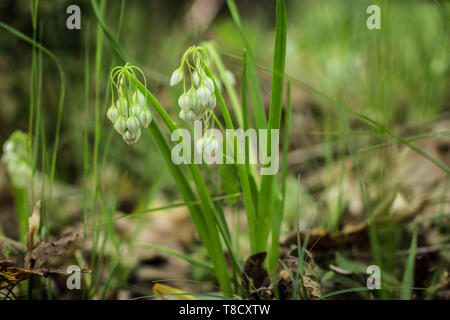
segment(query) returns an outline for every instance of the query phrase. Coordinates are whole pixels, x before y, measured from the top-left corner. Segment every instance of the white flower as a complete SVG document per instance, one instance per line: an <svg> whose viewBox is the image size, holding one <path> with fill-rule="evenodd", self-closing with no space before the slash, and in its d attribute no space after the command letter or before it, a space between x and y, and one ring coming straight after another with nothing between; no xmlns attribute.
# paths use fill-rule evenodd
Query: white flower
<svg viewBox="0 0 450 320"><path fill-rule="evenodd" d="M179 116L181 119L186 121L187 119L187 113L186 111L182 109L181 111L180 109Z"/></svg>
<svg viewBox="0 0 450 320"><path fill-rule="evenodd" d="M188 94L190 96L191 102L191 109L196 112L199 112L201 109L201 105L198 96L197 92L194 88L190 88L192 89L189 89Z"/></svg>
<svg viewBox="0 0 450 320"><path fill-rule="evenodd" d="M121 96L117 101L116 106L117 104L118 111L123 115L127 115L128 107L127 109L128 104L126 98L123 96Z"/></svg>
<svg viewBox="0 0 450 320"><path fill-rule="evenodd" d="M144 95L138 88L134 93L132 99L133 103L138 105L142 107L145 105L146 100Z"/></svg>
<svg viewBox="0 0 450 320"><path fill-rule="evenodd" d="M113 105L111 105L107 112L107 116L109 120L113 123L115 122L119 115L119 112L117 108Z"/></svg>
<svg viewBox="0 0 450 320"><path fill-rule="evenodd" d="M141 134L141 130L139 129L135 132L131 132L127 130L123 135L123 137L124 141L128 144L132 144L137 142L139 139Z"/></svg>
<svg viewBox="0 0 450 320"><path fill-rule="evenodd" d="M212 79L208 77L205 77L203 80L204 85L212 92L210 93L214 93L215 91L214 83Z"/></svg>
<svg viewBox="0 0 450 320"><path fill-rule="evenodd" d="M141 124L144 128L147 128L151 122L152 120L152 116L150 111L146 108L143 109L139 117Z"/></svg>
<svg viewBox="0 0 450 320"><path fill-rule="evenodd" d="M139 129L140 125L138 118L133 115L126 120L126 124L128 131L131 131L131 133L135 133Z"/></svg>
<svg viewBox="0 0 450 320"><path fill-rule="evenodd" d="M193 121L195 118L195 113L191 110L181 110L179 114L179 116L182 120L187 121Z"/></svg>
<svg viewBox="0 0 450 320"><path fill-rule="evenodd" d="M137 117L139 117L140 114L143 108L136 104L132 106L131 111L131 115L133 115Z"/></svg>
<svg viewBox="0 0 450 320"><path fill-rule="evenodd" d="M211 110L215 108L216 104L216 99L215 95L211 95L210 101L209 102L207 106L208 109Z"/></svg>
<svg viewBox="0 0 450 320"><path fill-rule="evenodd" d="M10 141L7 141L4 145L3 147L5 155L6 154L12 152L13 152L14 148L14 143Z"/></svg>
<svg viewBox="0 0 450 320"><path fill-rule="evenodd" d="M179 68L172 73L172 75L170 81L170 86L174 86L178 84L183 78L183 73L181 69Z"/></svg>
<svg viewBox="0 0 450 320"><path fill-rule="evenodd" d="M186 110L190 108L192 104L192 98L190 94L185 92L179 97L178 102L178 103L181 109Z"/></svg>
<svg viewBox="0 0 450 320"><path fill-rule="evenodd" d="M233 86L236 84L236 80L232 72L228 70L225 71L225 76L230 84Z"/></svg>
<svg viewBox="0 0 450 320"><path fill-rule="evenodd" d="M199 101L202 106L206 106L207 105L209 101L211 96L211 92L205 85L201 85L197 90L197 97Z"/></svg>
<svg viewBox="0 0 450 320"><path fill-rule="evenodd" d="M195 111L189 110L187 113L187 119L188 121L192 121L195 120L196 116L194 112Z"/></svg>
<svg viewBox="0 0 450 320"><path fill-rule="evenodd" d="M200 80L199 73L196 71L194 71L192 75L194 87L197 88L198 88Z"/></svg>
<svg viewBox="0 0 450 320"><path fill-rule="evenodd" d="M114 123L114 127L115 129L118 133L123 134L127 128L126 121L122 116L119 116Z"/></svg>

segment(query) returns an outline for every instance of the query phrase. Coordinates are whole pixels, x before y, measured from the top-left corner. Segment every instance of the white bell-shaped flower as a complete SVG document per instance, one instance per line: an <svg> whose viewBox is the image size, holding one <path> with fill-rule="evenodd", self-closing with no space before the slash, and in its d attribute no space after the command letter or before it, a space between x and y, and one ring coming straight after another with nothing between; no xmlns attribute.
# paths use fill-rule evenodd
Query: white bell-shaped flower
<svg viewBox="0 0 450 320"><path fill-rule="evenodd" d="M183 78L183 73L181 69L179 68L172 73L170 81L170 86L174 86L178 84Z"/></svg>
<svg viewBox="0 0 450 320"><path fill-rule="evenodd" d="M133 104L137 105L141 107L143 107L144 106L146 101L145 96L138 88L134 93L132 99Z"/></svg>
<svg viewBox="0 0 450 320"><path fill-rule="evenodd" d="M115 129L118 133L123 134L125 131L127 127L127 124L125 118L123 116L119 116L114 123L114 127Z"/></svg>
<svg viewBox="0 0 450 320"><path fill-rule="evenodd" d="M136 116L132 115L126 120L126 124L128 131L130 131L133 133L137 132L137 131L140 127L140 123L138 118Z"/></svg>
<svg viewBox="0 0 450 320"><path fill-rule="evenodd" d="M207 77L207 76L203 78L203 82L205 86L209 89L211 93L214 93L215 89L213 80L209 77Z"/></svg>
<svg viewBox="0 0 450 320"><path fill-rule="evenodd" d="M179 97L178 102L178 103L181 109L186 110L188 110L192 105L192 98L190 94L185 92Z"/></svg>
<svg viewBox="0 0 450 320"><path fill-rule="evenodd" d="M121 96L117 101L116 106L117 104L118 111L123 115L127 115L128 111L128 104L126 98L123 96Z"/></svg>
<svg viewBox="0 0 450 320"><path fill-rule="evenodd" d="M109 120L113 123L116 121L119 116L119 112L117 108L113 105L111 105L107 112L107 116Z"/></svg>
<svg viewBox="0 0 450 320"><path fill-rule="evenodd" d="M195 88L198 88L200 81L200 77L198 72L196 71L195 70L192 74L192 78L193 82Z"/></svg>
<svg viewBox="0 0 450 320"><path fill-rule="evenodd" d="M207 105L209 101L211 96L211 92L206 86L202 84L196 91L198 100L202 106L206 106Z"/></svg>
<svg viewBox="0 0 450 320"><path fill-rule="evenodd" d="M152 115L150 111L146 108L144 108L141 112L140 116L139 117L140 122L143 127L146 128L149 126L152 120Z"/></svg>

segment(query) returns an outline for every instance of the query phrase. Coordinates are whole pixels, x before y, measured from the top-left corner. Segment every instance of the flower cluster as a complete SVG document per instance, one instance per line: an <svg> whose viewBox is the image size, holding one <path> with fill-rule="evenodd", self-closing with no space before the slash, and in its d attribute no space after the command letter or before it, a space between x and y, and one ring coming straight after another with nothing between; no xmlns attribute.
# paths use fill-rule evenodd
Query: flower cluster
<svg viewBox="0 0 450 320"><path fill-rule="evenodd" d="M136 70L143 76L145 85L145 77L139 68L126 64L125 66L114 68L111 73L111 82L112 104L107 112L107 117L114 125L114 129L121 135L127 144L132 144L137 142L141 135L141 127L147 128L152 120L152 115L147 105L147 101L146 96L136 85L139 81L136 76ZM114 104L114 87L118 97Z"/></svg>
<svg viewBox="0 0 450 320"><path fill-rule="evenodd" d="M21 131L15 131L3 145L3 153L2 160L5 164L7 168L8 173L11 179L14 186L18 188L25 188L30 180L32 175L32 170L28 162L29 158L28 147L28 135Z"/></svg>
<svg viewBox="0 0 450 320"><path fill-rule="evenodd" d="M219 88L219 81L208 76L204 67L211 69L211 60L204 47L194 47L188 49L183 56L180 66L173 73L170 80L170 85L174 86L183 81L183 92L178 99L178 103L181 109L179 115L182 120L191 121L200 120L209 114L216 107L216 98L214 81ZM190 77L190 89L186 88L187 73Z"/></svg>

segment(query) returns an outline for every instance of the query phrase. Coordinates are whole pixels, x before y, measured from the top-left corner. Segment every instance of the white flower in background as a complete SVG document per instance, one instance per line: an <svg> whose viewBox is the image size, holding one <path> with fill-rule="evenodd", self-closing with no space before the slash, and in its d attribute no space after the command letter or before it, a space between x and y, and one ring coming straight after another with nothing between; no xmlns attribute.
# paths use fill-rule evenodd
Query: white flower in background
<svg viewBox="0 0 450 320"><path fill-rule="evenodd" d="M142 133L141 128L147 128L150 124L152 120L152 115L147 106L147 97L135 84L132 80L137 80L135 71L142 72L137 67L127 64L122 67L117 67L112 70L111 77L112 86L115 87L118 98L115 105L113 103L107 112L107 117L113 124L116 131L121 134L124 140L128 144L132 144L138 141Z"/></svg>
<svg viewBox="0 0 450 320"><path fill-rule="evenodd" d="M230 84L233 86L237 85L236 84L236 80L233 74L230 70L226 70L225 72L225 76Z"/></svg>
<svg viewBox="0 0 450 320"><path fill-rule="evenodd" d="M21 131L15 131L8 139L3 146L3 151L2 160L5 164L13 185L17 188L23 188L27 187L32 175L32 170L29 164L28 143L28 135Z"/></svg>

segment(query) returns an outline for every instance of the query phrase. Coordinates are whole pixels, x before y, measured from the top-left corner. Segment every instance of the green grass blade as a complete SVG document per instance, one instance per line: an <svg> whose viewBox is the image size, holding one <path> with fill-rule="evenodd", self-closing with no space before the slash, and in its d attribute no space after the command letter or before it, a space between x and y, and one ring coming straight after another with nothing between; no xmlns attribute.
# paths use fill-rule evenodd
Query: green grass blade
<svg viewBox="0 0 450 320"><path fill-rule="evenodd" d="M404 273L402 290L401 295L401 300L410 300L412 295L412 290L414 279L414 271L416 254L417 246L417 240L418 234L416 229L413 234L410 246L408 258Z"/></svg>
<svg viewBox="0 0 450 320"><path fill-rule="evenodd" d="M286 54L286 44L287 14L284 0L277 0L276 5L276 25L273 64L271 98L270 103L267 146L267 154L272 154L272 152L278 152L278 150L271 150L271 137L270 130L274 129L279 131L281 123L282 101L283 93L284 77ZM270 229L272 217L273 201L274 175L264 175L261 180L261 187L258 205L258 220L261 225L257 228L260 230L257 245L257 251L265 251L267 246L267 239Z"/></svg>
<svg viewBox="0 0 450 320"><path fill-rule="evenodd" d="M358 288L354 288L344 289L328 293L316 299L317 300L321 300L334 296L347 293L360 292L364 291L368 291L371 290L366 287L356 287Z"/></svg>
<svg viewBox="0 0 450 320"><path fill-rule="evenodd" d="M272 239L271 254L269 264L269 270L275 270L277 265L281 226L283 218L286 194L286 186L288 163L289 140L291 119L292 110L291 97L291 86L289 81L287 87L287 102L284 123L283 150L283 154L281 170L281 200L279 203L279 207L273 216L272 223Z"/></svg>
<svg viewBox="0 0 450 320"><path fill-rule="evenodd" d="M247 62L248 82L250 91L250 95L252 99L255 116L256 125L258 129L266 128L267 124L263 101L260 89L260 86L256 68L255 59L249 42L244 33L240 18L239 13L234 0L227 0L228 7L231 13L233 19L239 31L247 53Z"/></svg>
<svg viewBox="0 0 450 320"><path fill-rule="evenodd" d="M250 238L250 246L253 253L256 248L256 237L257 232L256 227L256 210L254 205L252 191L250 186L249 173L246 168L245 164L236 164L237 169L238 167L238 172L244 197L244 202L246 209ZM222 95L218 87L217 88L217 83L213 80L215 88L215 92L218 104L219 104L227 129L235 129L230 115ZM208 76L212 77L211 73L205 65L205 71Z"/></svg>

